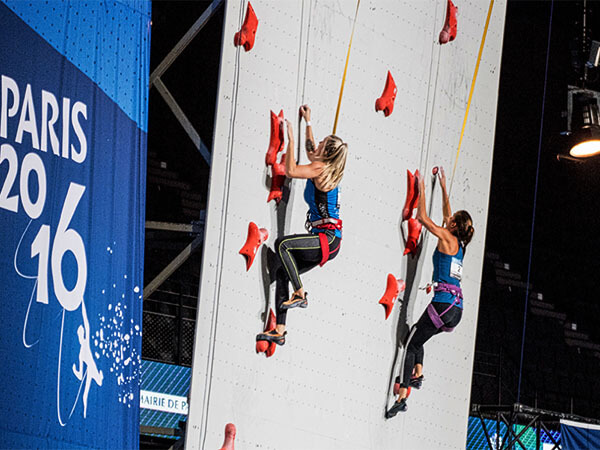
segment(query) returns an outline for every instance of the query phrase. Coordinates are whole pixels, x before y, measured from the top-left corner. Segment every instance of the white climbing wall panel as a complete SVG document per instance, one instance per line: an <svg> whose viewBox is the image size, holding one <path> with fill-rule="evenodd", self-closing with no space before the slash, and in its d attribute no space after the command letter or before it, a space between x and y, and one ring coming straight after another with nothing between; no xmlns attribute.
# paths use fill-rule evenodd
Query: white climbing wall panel
<svg viewBox="0 0 600 450"><path fill-rule="evenodd" d="M286 213L265 202L268 195L264 157L269 144L270 124L269 111L284 110L303 146L304 128L298 129L298 106L307 102L313 109L312 123L317 141L331 132L356 5L356 0L253 0L259 23L254 48L249 52L233 46L233 36L240 28L248 2L229 0L226 8L211 178L192 375L191 401L186 440L187 449L220 449L226 422L237 426L236 449L427 449L464 448L465 444L488 203L506 0L495 1L451 192L452 209L467 209L473 216L476 233L464 261L465 313L456 332L434 337L425 347L425 382L422 390L411 393L408 412L388 421L384 419L398 339L403 331L400 303L386 322L379 300L385 289L387 272L405 279L413 260L404 256L399 224L406 193L406 169L427 173L428 203L431 197L431 168L442 165L451 176L489 4L486 0L455 0L459 10L457 39L446 46L436 42L445 18L446 0L361 0L337 132L349 145L348 167L342 184L341 213L344 223L344 239L337 259L302 276L309 297L309 309L288 312L288 342L269 359L255 353L255 335L262 330L261 316L268 298L273 303L274 286L264 287L266 253L263 249L248 272L239 250L245 241L249 220L270 231L270 248L278 234L302 233L307 208L302 198L303 181L293 181ZM431 298L418 288L431 280L434 237L427 236L417 263L415 284L404 300L405 320L412 326ZM383 90L388 69L399 88L393 112L387 119L373 107ZM433 190L432 219L442 221L439 184ZM299 162L307 162L303 151Z"/></svg>

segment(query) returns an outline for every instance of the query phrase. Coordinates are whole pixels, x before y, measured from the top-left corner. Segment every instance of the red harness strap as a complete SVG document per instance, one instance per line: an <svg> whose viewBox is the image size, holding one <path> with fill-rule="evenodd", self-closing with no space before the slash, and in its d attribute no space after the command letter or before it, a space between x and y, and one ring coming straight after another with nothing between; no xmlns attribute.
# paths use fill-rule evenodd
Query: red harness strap
<svg viewBox="0 0 600 450"><path fill-rule="evenodd" d="M330 255L329 247L328 238L326 233L319 233L320 247L321 245L322 254L322 258L320 264L321 268L328 260Z"/></svg>
<svg viewBox="0 0 600 450"><path fill-rule="evenodd" d="M324 218L326 219L321 219L314 222L307 222L307 229L314 229L312 228L331 230L342 230L342 220L333 218ZM322 253L322 258L320 264L321 267L328 261L331 253L329 247L328 237L327 233L319 233L319 240ZM339 247L334 250L335 253L339 248Z"/></svg>

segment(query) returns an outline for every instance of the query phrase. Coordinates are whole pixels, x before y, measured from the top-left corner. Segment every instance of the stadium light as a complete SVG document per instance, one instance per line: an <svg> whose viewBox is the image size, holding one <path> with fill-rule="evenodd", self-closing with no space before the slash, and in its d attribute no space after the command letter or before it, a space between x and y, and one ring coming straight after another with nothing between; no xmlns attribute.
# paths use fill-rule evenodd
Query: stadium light
<svg viewBox="0 0 600 450"><path fill-rule="evenodd" d="M575 97L572 120L574 125L573 140L574 144L570 150L570 155L577 158L586 158L600 154L600 118L597 97L583 94Z"/></svg>

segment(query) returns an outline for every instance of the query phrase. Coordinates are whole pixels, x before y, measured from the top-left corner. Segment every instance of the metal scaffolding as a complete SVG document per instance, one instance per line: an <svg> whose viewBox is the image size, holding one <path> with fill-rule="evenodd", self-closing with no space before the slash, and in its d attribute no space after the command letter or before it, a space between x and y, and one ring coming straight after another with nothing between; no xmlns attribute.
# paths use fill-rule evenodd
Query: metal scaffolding
<svg viewBox="0 0 600 450"><path fill-rule="evenodd" d="M592 424L600 424L600 420L585 418L580 416L530 407L519 403L511 405L483 405L473 404L471 408L471 415L479 419L486 438L487 446L490 450L513 449L528 450L521 440L526 431L534 430L536 437L536 449L542 449L542 431L550 439L552 444L551 450L560 449L560 439L556 439L551 432L560 429L560 420L563 419ZM495 424L493 429L489 431L484 419L493 420ZM523 425L522 429L517 432L514 425ZM505 426L504 436L501 436L501 425ZM493 438L490 432L496 432Z"/></svg>

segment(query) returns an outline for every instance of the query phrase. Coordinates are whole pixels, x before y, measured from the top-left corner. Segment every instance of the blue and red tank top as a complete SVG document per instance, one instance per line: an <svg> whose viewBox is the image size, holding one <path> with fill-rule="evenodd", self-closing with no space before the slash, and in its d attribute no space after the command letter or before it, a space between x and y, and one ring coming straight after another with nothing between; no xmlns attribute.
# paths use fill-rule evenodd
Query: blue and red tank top
<svg viewBox="0 0 600 450"><path fill-rule="evenodd" d="M308 178L304 192L304 198L309 206L308 221L313 222L321 219L330 218L339 219L339 211L340 207L339 202L339 185L335 188L328 192L324 192L316 188L313 180ZM315 234L327 231L328 230L323 229L314 228L310 231ZM340 238L342 237L340 230L336 229L335 231L335 235Z"/></svg>
<svg viewBox="0 0 600 450"><path fill-rule="evenodd" d="M462 273L464 253L463 247L459 244L459 249L455 255L450 255L440 252L437 247L433 254L433 283L444 283L454 285L460 287L460 283L462 278ZM448 292L437 291L434 295L433 301L443 303L453 303L456 297ZM462 301L456 305L462 308Z"/></svg>

